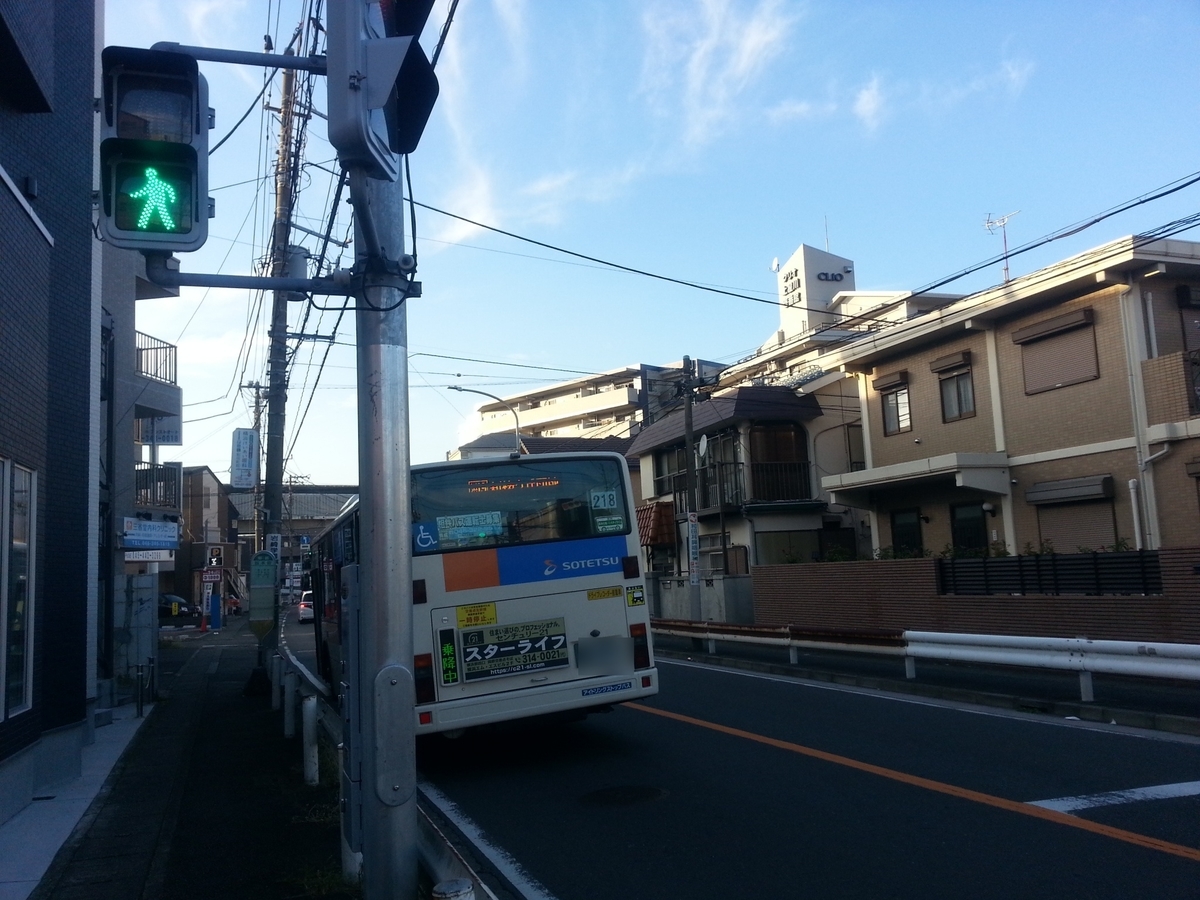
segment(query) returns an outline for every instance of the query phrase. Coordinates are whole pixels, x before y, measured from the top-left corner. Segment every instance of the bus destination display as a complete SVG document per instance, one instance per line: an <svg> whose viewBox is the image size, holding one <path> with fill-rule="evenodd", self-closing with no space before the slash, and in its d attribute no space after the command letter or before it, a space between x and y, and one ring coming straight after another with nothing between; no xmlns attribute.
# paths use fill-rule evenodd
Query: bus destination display
<svg viewBox="0 0 1200 900"><path fill-rule="evenodd" d="M495 625L461 632L462 666L461 673L464 681L468 681L548 668L569 666L569 652L565 630L565 618L559 618L507 625Z"/></svg>

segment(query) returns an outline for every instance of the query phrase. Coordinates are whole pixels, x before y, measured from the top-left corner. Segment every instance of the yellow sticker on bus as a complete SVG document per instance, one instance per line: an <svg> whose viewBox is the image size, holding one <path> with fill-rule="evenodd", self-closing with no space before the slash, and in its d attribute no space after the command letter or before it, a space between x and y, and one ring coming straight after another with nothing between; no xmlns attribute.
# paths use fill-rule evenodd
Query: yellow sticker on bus
<svg viewBox="0 0 1200 900"><path fill-rule="evenodd" d="M458 629L497 624L496 604L492 602L479 604L474 604L459 606L456 610Z"/></svg>
<svg viewBox="0 0 1200 900"><path fill-rule="evenodd" d="M623 590L620 586L606 588L589 590L586 597L589 601L613 598L621 596Z"/></svg>

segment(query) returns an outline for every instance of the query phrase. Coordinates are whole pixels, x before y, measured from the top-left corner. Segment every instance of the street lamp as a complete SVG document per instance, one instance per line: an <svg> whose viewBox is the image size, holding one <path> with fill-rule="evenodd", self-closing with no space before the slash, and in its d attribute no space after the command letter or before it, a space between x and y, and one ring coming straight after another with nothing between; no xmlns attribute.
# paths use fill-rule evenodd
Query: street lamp
<svg viewBox="0 0 1200 900"><path fill-rule="evenodd" d="M515 450L511 457L516 458L521 455L521 445L519 425L519 418L516 409L500 397L480 390L467 388L455 385L449 385L448 389L460 392L468 392L478 394L492 399L506 407L514 415L514 430Z"/></svg>

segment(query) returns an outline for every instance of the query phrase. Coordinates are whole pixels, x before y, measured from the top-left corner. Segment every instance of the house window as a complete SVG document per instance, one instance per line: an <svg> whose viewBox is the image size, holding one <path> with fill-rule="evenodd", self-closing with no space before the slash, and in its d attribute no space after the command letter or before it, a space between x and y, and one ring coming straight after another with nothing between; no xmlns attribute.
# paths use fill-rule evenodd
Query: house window
<svg viewBox="0 0 1200 900"><path fill-rule="evenodd" d="M908 388L905 384L895 389L886 392L881 395L881 400L883 411L884 435L893 435L911 430L911 420Z"/></svg>
<svg viewBox="0 0 1200 900"><path fill-rule="evenodd" d="M749 436L750 454L750 480L747 486L752 499L760 501L778 501L807 499L811 497L808 458L807 435L803 427L796 423L758 423L752 426Z"/></svg>
<svg viewBox="0 0 1200 900"><path fill-rule="evenodd" d="M986 521L982 503L955 504L951 509L951 526L953 551L956 556L986 556L988 546Z"/></svg>
<svg viewBox="0 0 1200 900"><path fill-rule="evenodd" d="M846 426L847 454L850 472L866 470L866 459L862 425L850 425Z"/></svg>
<svg viewBox="0 0 1200 900"><path fill-rule="evenodd" d="M930 364L930 371L939 376L939 388L941 400L943 422L950 422L975 416L975 409L970 350L962 350L933 360Z"/></svg>
<svg viewBox="0 0 1200 900"><path fill-rule="evenodd" d="M3 692L5 717L27 710L31 704L32 639L31 628L33 622L32 607L34 592L34 539L36 531L36 479L34 471L0 460L0 557L0 605L3 627Z"/></svg>
<svg viewBox="0 0 1200 900"><path fill-rule="evenodd" d="M655 496L664 496L673 494L676 488L676 481L682 489L682 479L679 475L686 470L686 460L683 445L672 447L655 452Z"/></svg>
<svg viewBox="0 0 1200 900"><path fill-rule="evenodd" d="M891 511L891 527L892 547L895 557L920 557L924 555L924 551L919 508Z"/></svg>
<svg viewBox="0 0 1200 900"><path fill-rule="evenodd" d="M967 367L943 372L939 376L943 421L950 422L975 416L975 408L971 369Z"/></svg>
<svg viewBox="0 0 1200 900"><path fill-rule="evenodd" d="M1012 336L1013 342L1021 346L1025 388L1025 394L1030 395L1085 382L1099 378L1098 361L1094 330L1092 308L1084 308L1071 313L1055 317L1015 331Z"/></svg>

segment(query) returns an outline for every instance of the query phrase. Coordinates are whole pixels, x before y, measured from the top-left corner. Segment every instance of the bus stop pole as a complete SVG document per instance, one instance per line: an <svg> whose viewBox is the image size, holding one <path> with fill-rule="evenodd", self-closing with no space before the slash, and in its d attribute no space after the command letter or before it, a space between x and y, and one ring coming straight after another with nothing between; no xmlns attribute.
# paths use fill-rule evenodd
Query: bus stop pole
<svg viewBox="0 0 1200 900"><path fill-rule="evenodd" d="M407 339L404 293L396 287L371 287L358 299L357 326L358 399L360 595L358 712L361 717L362 885L365 900L417 897L418 878L412 618ZM402 184L372 180L352 170L350 184L355 210L355 248L360 260L373 251L395 261L404 253Z"/></svg>

